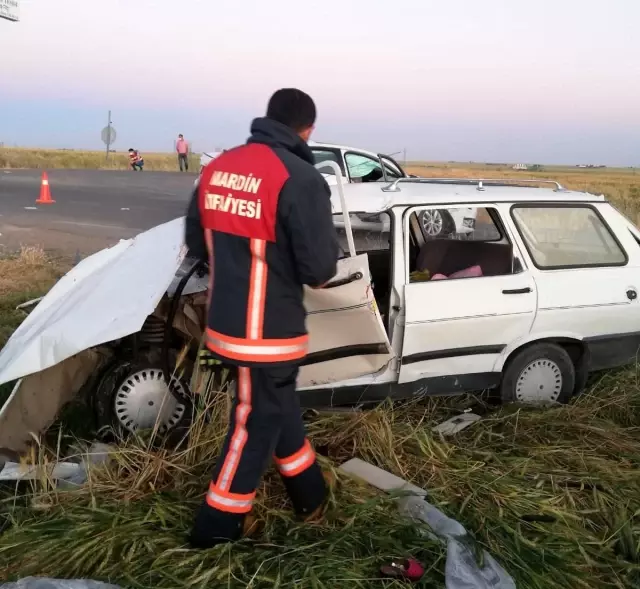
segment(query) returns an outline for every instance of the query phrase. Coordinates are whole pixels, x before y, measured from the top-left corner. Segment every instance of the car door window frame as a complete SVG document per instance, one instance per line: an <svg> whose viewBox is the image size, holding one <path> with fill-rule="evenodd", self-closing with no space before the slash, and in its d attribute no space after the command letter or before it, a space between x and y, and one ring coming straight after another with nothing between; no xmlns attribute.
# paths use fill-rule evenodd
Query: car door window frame
<svg viewBox="0 0 640 589"><path fill-rule="evenodd" d="M378 154L378 157L381 162L383 166L389 168L391 172L399 174L398 178L403 178L407 176L404 170L394 159L389 156L382 154ZM390 180L394 180L394 178L390 178Z"/></svg>
<svg viewBox="0 0 640 589"><path fill-rule="evenodd" d="M336 158L335 162L337 163L341 170L343 176L348 177L348 176L345 172L346 167L346 163L343 159L343 155L341 150L324 147L311 146L310 148L312 153L317 152L323 152L333 154ZM314 160L315 163L315 157Z"/></svg>
<svg viewBox="0 0 640 589"><path fill-rule="evenodd" d="M386 173L384 166L379 157L368 154L351 150L349 150L344 152L344 159L348 177L349 181L352 182L353 180L349 167L349 164L347 159L348 155L354 155L363 158L369 159L377 163L383 173L383 180Z"/></svg>
<svg viewBox="0 0 640 589"><path fill-rule="evenodd" d="M535 268L542 272L550 272L561 270L599 268L623 267L629 264L629 257L627 252L615 233L597 208L590 203L585 202L579 203L553 203L541 201L543 202L514 203L510 207L510 214L512 222L516 229L526 250L529 259ZM531 251L529 240L524 229L518 221L514 213L515 210L526 208L545 209L556 208L569 209L573 208L578 209L588 209L592 211L602 224L604 230L608 232L624 258L622 262L608 263L578 264L559 265L549 266L539 265Z"/></svg>
<svg viewBox="0 0 640 589"><path fill-rule="evenodd" d="M466 208L485 209L490 216L495 227L502 237L499 241L506 240L512 247L512 272L504 276L520 274L528 271L527 264L520 247L508 229L506 220L501 215L499 206L495 203L459 203L444 203L424 204L412 206L404 210L402 220L403 238L403 255L405 267L404 280L405 285L413 284L410 279L411 270L409 257L410 249L411 228L410 224L411 216L425 210L455 208ZM520 268L516 273L516 260L520 261ZM497 278L500 276L482 276L477 278ZM487 240L486 243L496 243L496 240ZM465 280L465 278L457 278L454 280Z"/></svg>

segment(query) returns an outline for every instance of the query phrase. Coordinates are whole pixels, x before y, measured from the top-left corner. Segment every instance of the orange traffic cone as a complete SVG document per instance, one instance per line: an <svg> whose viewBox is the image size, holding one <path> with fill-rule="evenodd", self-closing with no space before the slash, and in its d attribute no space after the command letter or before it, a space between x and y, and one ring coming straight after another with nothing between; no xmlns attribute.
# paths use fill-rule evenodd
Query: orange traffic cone
<svg viewBox="0 0 640 589"><path fill-rule="evenodd" d="M43 171L41 184L40 197L36 201L37 204L52 204L57 202L51 198L51 196L48 178L46 171Z"/></svg>

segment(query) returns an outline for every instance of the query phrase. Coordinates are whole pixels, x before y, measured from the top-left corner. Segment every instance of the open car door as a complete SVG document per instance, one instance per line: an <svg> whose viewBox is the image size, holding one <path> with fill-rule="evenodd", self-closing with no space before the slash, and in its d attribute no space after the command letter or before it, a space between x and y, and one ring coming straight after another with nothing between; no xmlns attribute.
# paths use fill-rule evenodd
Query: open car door
<svg viewBox="0 0 640 589"><path fill-rule="evenodd" d="M305 288L304 304L308 313L307 326L310 338L309 353L303 362L298 381L298 389L322 385L333 385L339 382L378 372L393 358L393 352L374 299L367 254L356 255L350 221L338 168L336 173L345 229L349 246L349 256L338 261L338 270L334 279L323 289ZM338 166L333 162L322 162L315 167L320 168Z"/></svg>

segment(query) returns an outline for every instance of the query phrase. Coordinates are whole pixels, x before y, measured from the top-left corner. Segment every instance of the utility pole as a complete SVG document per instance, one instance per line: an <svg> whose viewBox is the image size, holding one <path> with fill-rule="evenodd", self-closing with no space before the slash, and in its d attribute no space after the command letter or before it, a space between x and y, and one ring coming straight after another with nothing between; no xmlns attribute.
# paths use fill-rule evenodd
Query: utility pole
<svg viewBox="0 0 640 589"><path fill-rule="evenodd" d="M106 144L106 158L107 162L109 159L109 155L112 136L111 138L111 123L112 125L111 116L111 112L109 109L108 114L108 121L106 137L107 137Z"/></svg>

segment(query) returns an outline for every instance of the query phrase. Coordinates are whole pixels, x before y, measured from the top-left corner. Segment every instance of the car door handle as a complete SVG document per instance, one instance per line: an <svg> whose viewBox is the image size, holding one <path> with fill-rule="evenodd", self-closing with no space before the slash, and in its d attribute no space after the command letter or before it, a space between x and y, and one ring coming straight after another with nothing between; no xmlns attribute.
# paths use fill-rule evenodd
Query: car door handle
<svg viewBox="0 0 640 589"><path fill-rule="evenodd" d="M532 292L532 290L529 286L524 288L516 289L510 289L502 290L502 294L508 295L515 294L524 294Z"/></svg>
<svg viewBox="0 0 640 589"><path fill-rule="evenodd" d="M328 289L337 287L345 285L363 278L362 272L356 272L343 279L338 280L329 283L324 286L323 289Z"/></svg>

